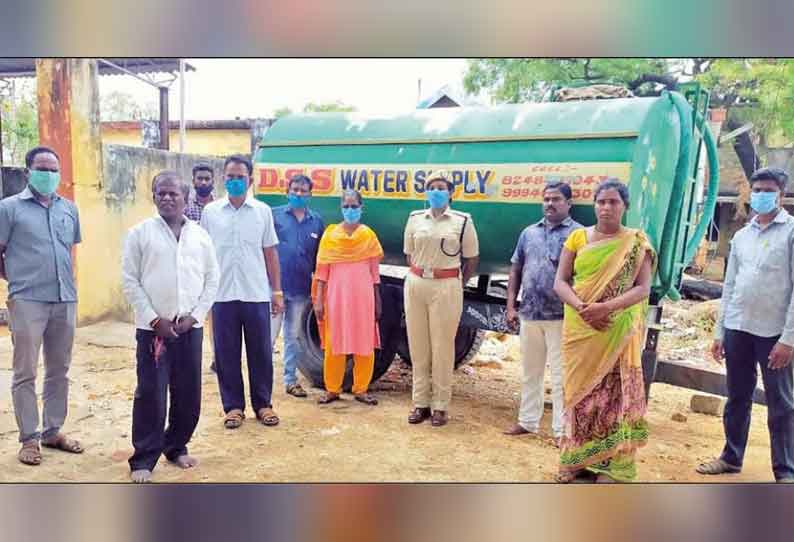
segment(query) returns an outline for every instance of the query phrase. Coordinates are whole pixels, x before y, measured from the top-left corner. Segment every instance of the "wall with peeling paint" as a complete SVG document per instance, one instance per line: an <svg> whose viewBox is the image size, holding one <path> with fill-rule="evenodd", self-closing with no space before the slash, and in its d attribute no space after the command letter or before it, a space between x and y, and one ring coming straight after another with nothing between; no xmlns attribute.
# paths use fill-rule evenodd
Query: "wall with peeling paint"
<svg viewBox="0 0 794 542"><path fill-rule="evenodd" d="M99 110L98 74L96 61L89 59L36 59L39 137L41 144L54 148L60 157L61 181L58 193L76 202L80 214L83 242L76 248L75 260L78 294L78 324L84 325L106 318L116 318L130 321L132 313L121 291L121 254L124 237L132 226L156 212L151 198L151 182L154 175L164 169L178 170L189 181L193 165L199 161L210 162L216 171L216 178L220 180L223 159L219 157L236 152L250 154L253 144L266 130L272 121L258 118L252 125L250 121L232 121L228 131L208 128L220 128L209 124L194 127L195 137L187 143L195 154L182 154L135 146L114 145L102 140ZM138 141L142 138L139 131L135 136ZM179 136L172 132L172 142Z"/></svg>
<svg viewBox="0 0 794 542"><path fill-rule="evenodd" d="M223 158L216 156L183 154L139 147L105 144L102 149L104 182L103 186L75 184L75 198L79 209L83 240L78 249L77 257L78 309L78 325L85 325L104 319L132 320L132 312L121 290L121 260L123 241L127 231L134 225L156 213L151 194L151 183L155 174L165 169L177 170L189 181L192 168L197 162L209 162L215 171L216 194L222 190L221 178Z"/></svg>
<svg viewBox="0 0 794 542"><path fill-rule="evenodd" d="M192 154L211 154L216 155L251 154L251 131L247 129L186 129L185 152ZM111 128L103 126L101 134L103 143L137 146L143 146L143 137L140 128ZM179 130L169 130L170 144L171 149L179 149Z"/></svg>

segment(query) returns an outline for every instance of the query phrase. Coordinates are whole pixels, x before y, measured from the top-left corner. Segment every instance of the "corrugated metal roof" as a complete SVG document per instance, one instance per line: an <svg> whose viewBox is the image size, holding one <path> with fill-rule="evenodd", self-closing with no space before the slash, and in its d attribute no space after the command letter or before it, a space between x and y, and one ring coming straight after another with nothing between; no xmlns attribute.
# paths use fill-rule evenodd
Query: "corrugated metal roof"
<svg viewBox="0 0 794 542"><path fill-rule="evenodd" d="M156 58L144 57L136 58L128 57L126 58L105 58L109 61L125 69L138 74L175 73L179 71L179 58ZM0 58L0 78L29 77L35 76L35 58ZM99 62L98 67L100 75L123 75L124 72L106 64ZM185 71L196 71L193 66L186 62Z"/></svg>

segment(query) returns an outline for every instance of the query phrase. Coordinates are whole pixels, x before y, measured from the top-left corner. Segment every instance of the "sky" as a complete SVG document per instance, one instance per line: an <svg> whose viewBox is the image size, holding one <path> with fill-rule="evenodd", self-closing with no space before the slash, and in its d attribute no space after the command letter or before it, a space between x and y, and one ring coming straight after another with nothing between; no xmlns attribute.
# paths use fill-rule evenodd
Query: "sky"
<svg viewBox="0 0 794 542"><path fill-rule="evenodd" d="M308 102L321 103L340 101L356 107L359 112L377 114L397 114L415 109L419 95L418 82L421 78L421 98L426 97L445 85L462 94L462 82L466 66L465 59L186 59L197 71L186 73L185 120L219 120L270 117L275 110L284 107L300 112ZM158 103L157 90L145 83L129 76L102 76L99 83L101 96L116 91L130 93L140 103ZM169 107L171 119L179 119L179 81L171 86Z"/></svg>

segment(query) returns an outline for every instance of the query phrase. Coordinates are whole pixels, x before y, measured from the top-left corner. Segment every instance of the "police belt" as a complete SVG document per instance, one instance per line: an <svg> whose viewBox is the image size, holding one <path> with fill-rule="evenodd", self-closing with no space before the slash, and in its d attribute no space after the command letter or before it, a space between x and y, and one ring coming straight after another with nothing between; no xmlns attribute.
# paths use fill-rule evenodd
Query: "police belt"
<svg viewBox="0 0 794 542"><path fill-rule="evenodd" d="M410 267L412 273L418 276L424 278L442 279L447 278L457 278L460 274L460 268L438 269L426 268L422 268L412 265Z"/></svg>

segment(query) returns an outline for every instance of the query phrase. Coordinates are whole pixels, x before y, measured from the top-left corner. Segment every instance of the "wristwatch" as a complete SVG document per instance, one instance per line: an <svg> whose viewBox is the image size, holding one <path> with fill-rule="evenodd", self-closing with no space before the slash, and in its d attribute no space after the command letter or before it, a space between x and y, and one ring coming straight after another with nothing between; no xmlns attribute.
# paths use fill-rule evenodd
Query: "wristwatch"
<svg viewBox="0 0 794 542"><path fill-rule="evenodd" d="M279 291L274 291L271 293L275 296L282 296L283 298L283 291L281 290L277 290Z"/></svg>

